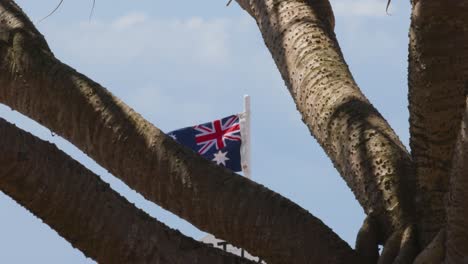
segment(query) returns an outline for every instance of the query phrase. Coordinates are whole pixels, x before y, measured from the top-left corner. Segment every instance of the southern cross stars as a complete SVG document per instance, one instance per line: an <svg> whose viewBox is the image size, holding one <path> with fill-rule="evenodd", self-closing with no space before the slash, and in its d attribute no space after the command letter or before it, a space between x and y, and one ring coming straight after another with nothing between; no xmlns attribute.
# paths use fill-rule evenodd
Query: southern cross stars
<svg viewBox="0 0 468 264"><path fill-rule="evenodd" d="M217 165L223 164L222 165L226 166L226 161L230 159L226 156L228 152L224 152L224 154L220 149L218 152L214 154L214 157L212 161L214 161L218 164Z"/></svg>

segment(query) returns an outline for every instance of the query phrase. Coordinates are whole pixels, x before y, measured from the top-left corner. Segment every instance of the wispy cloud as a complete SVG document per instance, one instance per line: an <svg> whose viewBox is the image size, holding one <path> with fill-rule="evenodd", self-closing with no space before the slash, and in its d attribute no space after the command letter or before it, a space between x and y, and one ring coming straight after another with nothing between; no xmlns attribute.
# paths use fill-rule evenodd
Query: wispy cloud
<svg viewBox="0 0 468 264"><path fill-rule="evenodd" d="M79 60L105 61L109 63L125 63L130 60L151 61L172 60L176 58L182 59L187 63L202 65L211 64L217 65L226 63L230 55L227 33L230 21L222 19L214 19L210 20L196 17L181 19L174 18L164 19L158 19L150 17L143 13L130 13L111 21L103 21L83 22L77 25L55 26L50 32L51 40L63 53L72 54Z"/></svg>
<svg viewBox="0 0 468 264"><path fill-rule="evenodd" d="M129 14L121 17L112 22L112 25L114 28L122 30L134 27L147 21L148 20L148 16L143 13L131 13Z"/></svg>

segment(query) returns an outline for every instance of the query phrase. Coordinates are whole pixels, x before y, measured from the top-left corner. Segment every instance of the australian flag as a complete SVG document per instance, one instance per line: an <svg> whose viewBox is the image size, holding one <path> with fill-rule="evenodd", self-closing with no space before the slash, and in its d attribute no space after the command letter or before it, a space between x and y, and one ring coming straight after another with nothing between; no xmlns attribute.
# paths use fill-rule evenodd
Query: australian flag
<svg viewBox="0 0 468 264"><path fill-rule="evenodd" d="M242 170L241 165L241 156L240 152L241 144L241 133L239 115L233 115L207 123L179 129L168 133L168 135L178 142L190 148L207 159L212 161L233 171L238 172Z"/></svg>

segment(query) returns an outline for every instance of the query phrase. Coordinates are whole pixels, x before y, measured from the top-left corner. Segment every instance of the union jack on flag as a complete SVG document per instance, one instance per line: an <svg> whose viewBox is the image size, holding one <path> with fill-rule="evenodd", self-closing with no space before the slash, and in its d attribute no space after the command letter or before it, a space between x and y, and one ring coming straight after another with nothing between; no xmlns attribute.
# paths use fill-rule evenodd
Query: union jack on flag
<svg viewBox="0 0 468 264"><path fill-rule="evenodd" d="M234 171L238 172L242 170L241 163L241 157L240 150L242 142L239 115L233 115L210 122L176 130L168 133L168 135L178 142L190 148L207 159Z"/></svg>

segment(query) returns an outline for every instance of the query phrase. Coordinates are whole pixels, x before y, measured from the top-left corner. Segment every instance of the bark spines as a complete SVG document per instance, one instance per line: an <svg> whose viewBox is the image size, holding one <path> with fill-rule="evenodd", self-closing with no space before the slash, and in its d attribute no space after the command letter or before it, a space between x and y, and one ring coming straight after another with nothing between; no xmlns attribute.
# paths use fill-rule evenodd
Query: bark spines
<svg viewBox="0 0 468 264"><path fill-rule="evenodd" d="M318 17L319 12L313 4L300 1L288 1L278 7L258 3L254 4L256 12L254 14L266 44L268 46L306 124L330 157L367 212L376 210L381 213L393 215L383 226L399 229L401 216L409 217L409 213L398 213L403 203L409 203L408 197L399 202L401 193L396 186L400 184L399 180L390 180L402 172L409 173L410 169L404 167L410 164L410 160L399 163L398 159L406 159L407 153L398 138L374 108L368 102L356 86L343 59L334 35L324 22L322 17ZM384 146L390 147L392 153L403 152L394 159L390 157L387 172L381 172L383 180L378 183L370 184L375 187L364 187L363 183L372 173L355 172L355 163L348 153L359 152L352 149L340 154L340 149L349 149L340 146L348 146L348 135L343 136L340 131L336 132L330 129L330 124L340 127L348 127L352 122L356 122L363 130L356 130L358 134L370 128L369 124L377 125L378 131L387 135L382 138ZM345 111L349 113L337 119L336 111L346 104L347 100L359 102L363 105L369 105L369 113L376 113L366 117L353 111L360 112L359 108L351 107ZM299 6L304 9L293 13L288 11L288 6ZM331 145L331 139L341 139ZM325 6L325 1L321 1L319 6ZM370 119L381 120L369 123ZM368 120L359 124L363 118ZM395 165L403 167L393 169ZM369 166L368 172L374 172ZM383 216L380 220L384 219L388 216ZM376 204L381 204L376 209ZM323 58L329 58L326 62Z"/></svg>

